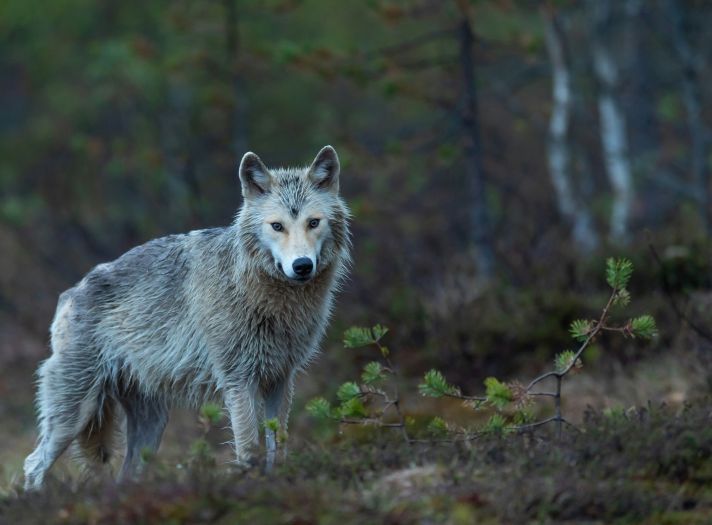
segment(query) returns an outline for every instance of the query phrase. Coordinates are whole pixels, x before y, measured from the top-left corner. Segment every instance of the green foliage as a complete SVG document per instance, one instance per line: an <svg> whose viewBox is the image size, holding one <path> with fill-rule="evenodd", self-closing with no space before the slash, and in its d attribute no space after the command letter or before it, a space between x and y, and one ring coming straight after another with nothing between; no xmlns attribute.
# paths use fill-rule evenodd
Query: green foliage
<svg viewBox="0 0 712 525"><path fill-rule="evenodd" d="M603 410L602 415L608 420L614 422L621 422L627 419L625 407L618 405L612 407L608 407Z"/></svg>
<svg viewBox="0 0 712 525"><path fill-rule="evenodd" d="M625 258L618 259L608 258L606 262L606 279L609 285L610 286L615 289L624 289L627 287L633 271L633 265L631 261Z"/></svg>
<svg viewBox="0 0 712 525"><path fill-rule="evenodd" d="M341 402L345 402L357 397L361 396L361 390L358 384L354 382L346 382L341 385L337 391L337 397Z"/></svg>
<svg viewBox="0 0 712 525"><path fill-rule="evenodd" d="M376 340L377 341L381 339L385 336L388 331L388 328L383 326L379 324L378 324L373 327L372 326L372 331L373 335Z"/></svg>
<svg viewBox="0 0 712 525"><path fill-rule="evenodd" d="M385 372L382 365L378 362L370 362L364 367L363 372L361 376L363 383L368 384L372 384L377 382L383 380L385 376Z"/></svg>
<svg viewBox="0 0 712 525"><path fill-rule="evenodd" d="M573 321L570 326L569 331L572 337L577 341L582 342L586 340L593 329L593 323L589 320L585 320L579 319Z"/></svg>
<svg viewBox="0 0 712 525"><path fill-rule="evenodd" d="M344 346L347 348L357 348L366 346L377 343L389 330L385 327L380 325L376 325L371 328L361 327L349 327L344 333Z"/></svg>
<svg viewBox="0 0 712 525"><path fill-rule="evenodd" d="M448 395L458 395L459 391L457 388L449 384L440 371L433 369L425 374L423 381L418 387L420 394L427 397L440 397Z"/></svg>
<svg viewBox="0 0 712 525"><path fill-rule="evenodd" d="M571 350L566 350L556 355L554 361L554 368L557 373L562 373L569 368L572 364L576 354L577 353ZM578 369L582 366L582 362L578 358L575 365Z"/></svg>
<svg viewBox="0 0 712 525"><path fill-rule="evenodd" d="M482 430L485 432L499 434L503 433L507 430L507 425L505 417L499 413L494 413L488 420L484 426Z"/></svg>
<svg viewBox="0 0 712 525"><path fill-rule="evenodd" d="M210 445L208 441L204 438L198 438L191 443L190 452L191 457L195 459L202 459L209 458L212 454L212 450Z"/></svg>
<svg viewBox="0 0 712 525"><path fill-rule="evenodd" d="M631 334L635 337L639 337L645 339L651 339L657 336L658 332L655 320L651 315L643 315L642 316L632 319L630 323L630 328Z"/></svg>
<svg viewBox="0 0 712 525"><path fill-rule="evenodd" d="M669 91L664 93L663 93L658 97L656 110L657 114L662 120L670 122L676 122L680 117L683 111L681 102L677 92L675 91Z"/></svg>
<svg viewBox="0 0 712 525"><path fill-rule="evenodd" d="M318 397L311 400L307 403L306 408L307 412L313 416L319 419L326 419L332 417L332 409L331 405L324 397Z"/></svg>
<svg viewBox="0 0 712 525"><path fill-rule="evenodd" d="M435 437L441 437L446 436L449 430L446 421L439 417L434 417L429 421L427 428L428 433Z"/></svg>
<svg viewBox="0 0 712 525"><path fill-rule="evenodd" d="M627 306L630 302L631 298L630 294L628 290L624 288L624 289L617 290L613 300L613 304L619 306L623 306L623 307Z"/></svg>
<svg viewBox="0 0 712 525"><path fill-rule="evenodd" d="M207 422L212 425L217 425L220 421L222 417L222 409L219 405L212 403L207 403L201 407L200 414L203 419Z"/></svg>
<svg viewBox="0 0 712 525"><path fill-rule="evenodd" d="M152 462L155 458L155 452L149 447L142 447L140 451L140 458L143 464L144 463L148 463Z"/></svg>
<svg viewBox="0 0 712 525"><path fill-rule="evenodd" d="M276 418L269 418L271 419L266 419L263 423L263 427L267 430L269 430L276 433L279 432L280 428L279 420Z"/></svg>
<svg viewBox="0 0 712 525"><path fill-rule="evenodd" d="M515 412L512 418L514 425L524 425L530 423L534 421L535 417L531 410L525 409L520 409Z"/></svg>
<svg viewBox="0 0 712 525"><path fill-rule="evenodd" d="M374 343L374 339L370 328L358 327L349 327L344 333L344 339L343 343L346 348L357 348L370 345Z"/></svg>
<svg viewBox="0 0 712 525"><path fill-rule="evenodd" d="M348 418L365 418L369 416L368 412L361 399L354 397L342 402L338 410L341 417Z"/></svg>
<svg viewBox="0 0 712 525"><path fill-rule="evenodd" d="M514 395L512 391L508 385L499 381L499 380L494 377L489 377L485 379L486 394L487 399L492 405L499 409L503 408L513 401Z"/></svg>

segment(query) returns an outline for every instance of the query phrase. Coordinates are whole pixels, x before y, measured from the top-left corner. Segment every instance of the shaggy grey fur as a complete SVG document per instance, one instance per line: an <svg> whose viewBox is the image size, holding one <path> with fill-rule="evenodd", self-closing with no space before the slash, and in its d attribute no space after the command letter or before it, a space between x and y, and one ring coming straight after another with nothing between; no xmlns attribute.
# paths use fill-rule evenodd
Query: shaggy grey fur
<svg viewBox="0 0 712 525"><path fill-rule="evenodd" d="M103 462L109 460L111 431L118 405L126 412L127 448L122 477L136 473L142 449L157 450L170 406L178 403L195 407L221 396L230 416L237 462L249 460L262 418L278 417L282 429L286 431L296 371L306 366L315 355L331 312L333 296L350 263L349 211L338 193L339 161L331 146L323 148L309 168L268 170L255 154L247 153L241 162L240 173L244 202L231 226L162 237L135 248L114 261L96 266L83 280L60 296L51 331L52 356L38 367L39 438L37 447L25 461L26 486L30 489L40 487L51 465L75 439L85 457ZM290 274L289 261L306 254L314 259L314 270L307 283ZM275 437L267 430L268 459L274 457ZM285 219L283 235L275 234L274 218ZM321 218L317 227L307 225L311 217Z"/></svg>

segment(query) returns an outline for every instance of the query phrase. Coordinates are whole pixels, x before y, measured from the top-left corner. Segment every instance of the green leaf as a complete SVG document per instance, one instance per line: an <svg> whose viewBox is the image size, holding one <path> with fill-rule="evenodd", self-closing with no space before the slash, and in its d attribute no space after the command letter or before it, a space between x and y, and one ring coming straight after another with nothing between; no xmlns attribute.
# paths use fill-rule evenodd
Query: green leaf
<svg viewBox="0 0 712 525"><path fill-rule="evenodd" d="M348 401L361 395L360 387L354 382L347 382L342 384L339 388L337 392L337 398L342 402Z"/></svg>
<svg viewBox="0 0 712 525"><path fill-rule="evenodd" d="M442 436L447 435L449 430L446 422L442 418L438 417L434 417L429 423L427 427L427 431L434 436Z"/></svg>
<svg viewBox="0 0 712 525"><path fill-rule="evenodd" d="M318 397L313 399L307 403L306 408L307 412L313 416L320 419L324 419L332 417L332 409L330 404L327 400L322 397Z"/></svg>
<svg viewBox="0 0 712 525"><path fill-rule="evenodd" d="M513 393L507 384L501 382L494 377L489 377L485 379L486 393L488 401L497 408L501 409L507 406L514 398Z"/></svg>
<svg viewBox="0 0 712 525"><path fill-rule="evenodd" d="M339 408L339 412L342 417L363 418L368 417L368 413L365 407L362 402L360 398L352 398L348 400L343 402Z"/></svg>
<svg viewBox="0 0 712 525"><path fill-rule="evenodd" d="M571 350L566 350L556 355L554 361L555 371L558 373L563 373L573 362L576 353ZM582 367L582 363L580 359L577 359L575 366L578 368Z"/></svg>
<svg viewBox="0 0 712 525"><path fill-rule="evenodd" d="M364 368L363 372L361 376L362 380L365 384L372 384L381 380L384 379L385 373L381 364L377 362L369 362Z"/></svg>
<svg viewBox="0 0 712 525"><path fill-rule="evenodd" d="M630 303L631 298L630 294L627 289L623 288L618 290L615 295L613 301L613 305L626 306Z"/></svg>
<svg viewBox="0 0 712 525"><path fill-rule="evenodd" d="M347 348L357 348L366 346L377 343L388 332L388 328L378 324L371 328L361 327L351 327L344 332L344 346Z"/></svg>
<svg viewBox="0 0 712 525"><path fill-rule="evenodd" d="M351 327L344 332L344 346L347 348L357 348L367 346L376 342L375 341L371 329L362 327Z"/></svg>
<svg viewBox="0 0 712 525"><path fill-rule="evenodd" d="M633 265L631 261L625 258L618 259L610 258L606 260L606 280L611 287L615 289L623 289L627 287L629 281L633 271Z"/></svg>
<svg viewBox="0 0 712 525"><path fill-rule="evenodd" d="M627 420L626 410L621 406L615 406L611 407L608 407L603 410L603 414L608 420L616 422L621 422Z"/></svg>
<svg viewBox="0 0 712 525"><path fill-rule="evenodd" d="M219 423L222 417L222 409L219 405L212 403L207 403L201 407L200 413L203 418L208 422L213 425L215 425Z"/></svg>
<svg viewBox="0 0 712 525"><path fill-rule="evenodd" d="M206 439L202 438L198 438L191 444L190 451L191 456L198 458L205 458L210 456L211 450L210 445Z"/></svg>
<svg viewBox="0 0 712 525"><path fill-rule="evenodd" d="M384 337L388 331L388 328L383 326L379 324L377 324L372 328L372 332L373 336L377 341Z"/></svg>
<svg viewBox="0 0 712 525"><path fill-rule="evenodd" d="M459 390L455 387L449 384L439 370L432 369L425 374L423 383L419 384L418 388L421 395L428 397L441 397L445 395L459 395Z"/></svg>
<svg viewBox="0 0 712 525"><path fill-rule="evenodd" d="M653 317L649 315L645 315L635 318L630 321L630 327L631 333L634 337L638 337L646 339L650 339L657 336L658 334L656 323Z"/></svg>
<svg viewBox="0 0 712 525"><path fill-rule="evenodd" d="M266 419L263 423L263 425L266 430L270 430L276 433L280 430L280 426L279 422L277 418L272 418L270 419Z"/></svg>
<svg viewBox="0 0 712 525"><path fill-rule="evenodd" d="M524 425L530 423L534 421L534 414L530 410L524 409L519 409L513 416L513 423L517 425Z"/></svg>
<svg viewBox="0 0 712 525"><path fill-rule="evenodd" d="M581 342L585 341L588 337L590 333L593 328L593 323L589 320L583 320L579 319L572 322L569 329L570 333L574 339Z"/></svg>
<svg viewBox="0 0 712 525"><path fill-rule="evenodd" d="M493 414L489 419L485 425L483 429L486 432L496 433L499 434L504 432L506 428L506 421L504 417L500 414Z"/></svg>

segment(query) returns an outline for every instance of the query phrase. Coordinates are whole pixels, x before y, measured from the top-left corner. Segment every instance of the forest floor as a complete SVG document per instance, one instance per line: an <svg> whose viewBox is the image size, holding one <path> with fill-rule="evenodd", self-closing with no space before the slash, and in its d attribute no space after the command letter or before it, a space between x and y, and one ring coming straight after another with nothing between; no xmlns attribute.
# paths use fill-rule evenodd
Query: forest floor
<svg viewBox="0 0 712 525"><path fill-rule="evenodd" d="M194 446L204 434L194 412L175 411L159 454L149 462L143 482L118 487L108 475L103 478L81 476L68 458L60 460L45 491L26 495L21 489L21 465L35 438L31 369L0 373L0 524L221 523L592 523L712 524L712 412L709 401L694 394L703 393L705 376L687 357L655 357L613 374L579 374L566 387L571 394L564 410L577 424L557 441L551 428L538 429L535 433L492 435L466 442L406 445L386 430L352 429L344 433L320 429L302 410L307 397L321 391L317 381L306 381L295 404L288 459L267 475L259 465L246 470L229 465L229 432L221 424L206 433L207 449ZM455 422L469 416L457 404L431 405L408 397L405 409L413 415L435 413ZM330 365L328 357L315 369L326 371ZM606 406L621 409L603 411Z"/></svg>

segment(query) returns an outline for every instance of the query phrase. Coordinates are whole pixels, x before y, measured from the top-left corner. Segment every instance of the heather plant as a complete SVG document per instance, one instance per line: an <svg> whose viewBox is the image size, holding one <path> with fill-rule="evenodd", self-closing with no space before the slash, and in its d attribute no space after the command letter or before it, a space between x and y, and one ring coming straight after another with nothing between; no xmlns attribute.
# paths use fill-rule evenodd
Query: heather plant
<svg viewBox="0 0 712 525"><path fill-rule="evenodd" d="M553 368L525 384L515 381L505 383L494 377L485 378L485 396L464 396L459 388L448 383L442 373L437 370L428 371L419 387L421 395L429 397L449 397L463 400L466 405L475 409L491 408L494 413L483 428L473 434L459 429L465 438L475 437L482 432L503 432L529 430L553 422L556 426L557 437L561 435L563 424L571 424L563 417L561 406L563 381L568 375L579 372L583 367L583 354L602 332L618 333L627 338L651 339L657 335L656 323L651 315L643 315L628 319L622 323L614 323L612 319L614 308L624 309L630 302L631 296L628 290L628 285L633 272L633 264L627 259L617 259L609 258L606 263L605 278L612 291L598 319L578 319L572 322L569 330L572 337L579 345L576 349L567 349L554 356ZM544 398L553 400L554 414L546 418L534 422L530 406L533 401ZM439 418L434 418L429 427L438 434L454 429ZM541 390L541 384L554 382L551 390Z"/></svg>

